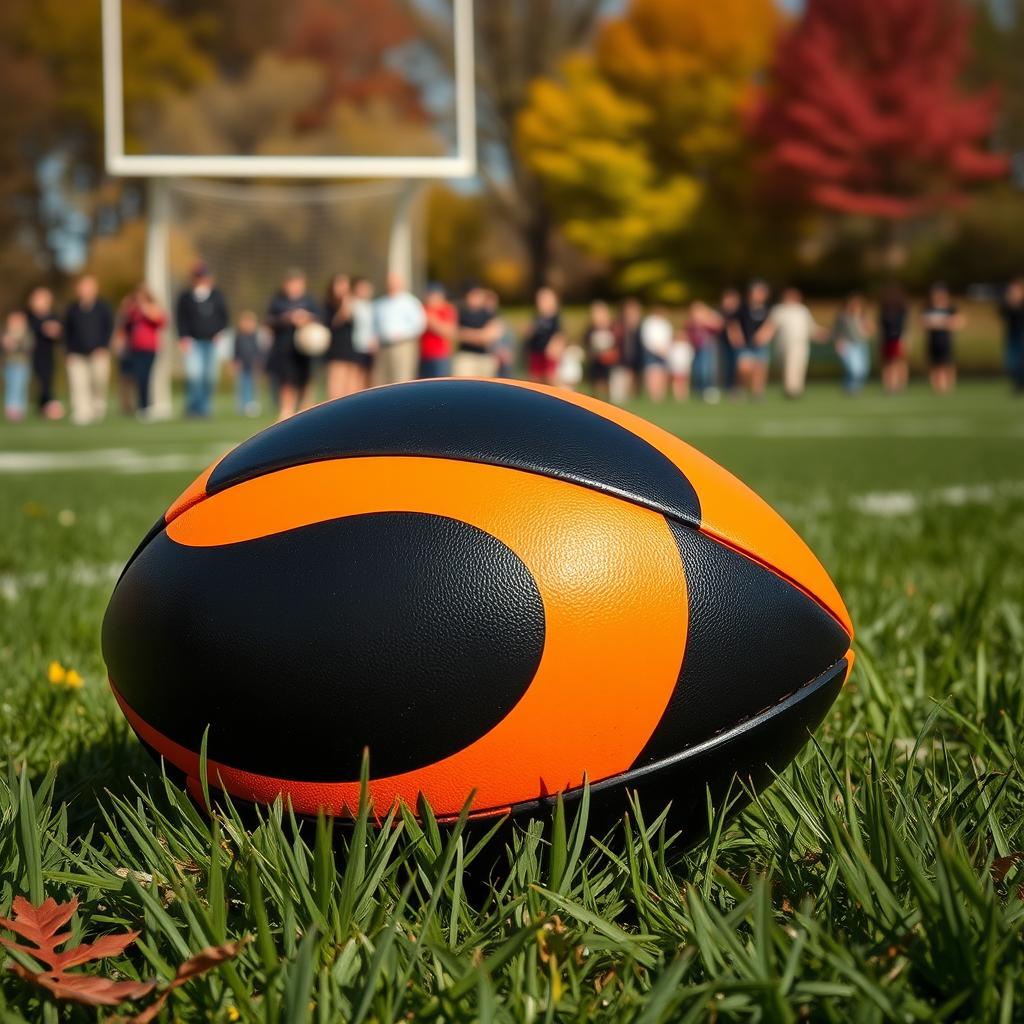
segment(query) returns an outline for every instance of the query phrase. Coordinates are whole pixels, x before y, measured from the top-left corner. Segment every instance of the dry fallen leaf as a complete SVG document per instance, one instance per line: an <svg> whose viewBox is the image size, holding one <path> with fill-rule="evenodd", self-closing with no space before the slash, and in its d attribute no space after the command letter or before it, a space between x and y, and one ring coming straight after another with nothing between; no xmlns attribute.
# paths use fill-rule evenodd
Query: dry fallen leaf
<svg viewBox="0 0 1024 1024"><path fill-rule="evenodd" d="M23 953L44 964L49 970L33 971L16 962L11 965L14 972L25 980L50 992L55 998L93 1006L112 1006L147 995L157 987L154 981L123 981L101 976L70 972L69 968L120 954L138 938L139 931L103 936L91 943L82 943L72 949L60 951L56 948L71 938L71 931L60 931L70 920L78 908L77 897L62 905L49 897L38 908L22 897L16 897L13 902L14 919L0 918L0 925L33 945L28 945L0 935L0 945ZM238 941L204 949L178 967L174 978L163 989L152 1004L131 1020L130 1024L147 1024L157 1016L173 990L224 962L235 958L249 939L245 937Z"/></svg>
<svg viewBox="0 0 1024 1024"><path fill-rule="evenodd" d="M130 1020L129 1024L149 1024L158 1014L166 1002L171 992L191 979L208 971L225 961L235 958L249 939L245 937L238 941L204 949L178 967L174 978L151 1005Z"/></svg>
<svg viewBox="0 0 1024 1024"><path fill-rule="evenodd" d="M19 951L46 965L49 970L34 971L16 963L12 965L13 971L27 981L48 990L58 999L69 1000L92 1006L110 1006L145 995L155 987L154 982L116 981L105 977L69 972L69 968L122 953L138 936L138 932L104 936L91 943L83 943L69 950L58 951L57 947L63 945L71 936L71 931L59 932L68 923L78 907L77 897L65 904L59 904L50 897L37 908L21 896L13 900L14 919L0 918L0 925L33 944L29 946L0 935L0 944L9 949Z"/></svg>

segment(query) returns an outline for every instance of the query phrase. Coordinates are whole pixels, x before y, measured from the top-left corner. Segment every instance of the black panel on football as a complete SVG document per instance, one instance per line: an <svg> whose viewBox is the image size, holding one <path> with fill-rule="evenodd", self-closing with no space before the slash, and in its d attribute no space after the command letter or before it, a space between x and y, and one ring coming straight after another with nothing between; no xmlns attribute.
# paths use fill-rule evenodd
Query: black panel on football
<svg viewBox="0 0 1024 1024"><path fill-rule="evenodd" d="M210 729L208 756L231 766L281 778L314 781L358 779L362 747L369 746L373 775L379 777L423 767L467 746L502 720L528 689L540 660L545 638L544 608L536 583L519 557L499 540L473 526L444 517L413 513L383 513L338 519L242 543L206 548L180 546L162 532L141 552L114 592L103 626L103 648L112 681L129 705L149 724L183 746L198 752L207 722L230 723L230 729Z"/></svg>
<svg viewBox="0 0 1024 1024"><path fill-rule="evenodd" d="M668 520L682 558L687 584L689 613L686 648L677 684L662 720L634 764L639 766L670 757L774 706L841 660L848 652L850 639L837 622L813 600L763 566L696 531Z"/></svg>
<svg viewBox="0 0 1024 1024"><path fill-rule="evenodd" d="M557 397L496 381L422 381L385 389L374 389L339 401L327 403L255 435L224 457L211 474L206 490L211 494L244 480L295 465L331 458L398 455L439 457L504 466L558 478L623 497L696 526L700 523L700 504L693 487L677 466L647 441L610 420Z"/></svg>
<svg viewBox="0 0 1024 1024"><path fill-rule="evenodd" d="M765 712L684 751L590 786L590 830L609 829L628 807L627 792L637 792L649 823L671 802L670 828L682 828L692 841L706 833L706 790L717 803L726 797L743 802L743 785L762 789L793 759L828 712L842 687L848 664L844 658L785 700ZM554 798L548 797L512 806L511 811L516 815L540 812L554 803ZM567 805L580 802L583 789L566 791L561 797Z"/></svg>

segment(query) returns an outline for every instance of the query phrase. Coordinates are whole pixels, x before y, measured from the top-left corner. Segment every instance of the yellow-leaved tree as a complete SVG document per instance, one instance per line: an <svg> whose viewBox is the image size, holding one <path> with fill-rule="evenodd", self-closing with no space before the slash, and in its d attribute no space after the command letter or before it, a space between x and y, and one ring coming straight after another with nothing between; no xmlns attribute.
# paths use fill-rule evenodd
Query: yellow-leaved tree
<svg viewBox="0 0 1024 1024"><path fill-rule="evenodd" d="M675 300L683 297L681 246L718 180L733 183L745 149L741 118L751 89L770 58L781 17L771 0L631 0L625 12L601 25L591 49L565 58L558 76L533 82L528 103L516 126L519 155L541 179L551 206L568 240L610 262L620 287Z"/></svg>

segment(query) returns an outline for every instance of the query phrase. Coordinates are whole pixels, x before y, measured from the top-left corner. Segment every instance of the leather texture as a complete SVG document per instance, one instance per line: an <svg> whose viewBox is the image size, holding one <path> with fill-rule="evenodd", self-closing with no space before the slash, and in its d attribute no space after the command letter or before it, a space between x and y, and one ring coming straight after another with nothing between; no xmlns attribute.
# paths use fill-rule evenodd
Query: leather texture
<svg viewBox="0 0 1024 1024"><path fill-rule="evenodd" d="M544 610L545 646L531 686L502 721L456 753L411 771L386 776L371 760L373 802L382 815L399 798L413 806L422 792L438 814L456 813L472 788L482 811L618 774L630 767L659 721L675 685L686 640L687 605L683 567L664 516L631 503L541 475L455 460L387 457L313 462L255 478L195 503L173 521L153 544L167 540L183 554L245 549L250 542L340 518L387 512L413 512L456 519L495 537L522 561L540 592ZM356 807L359 787L346 759L334 782L277 775L211 757L210 777L221 777L233 796L267 801L286 791L297 811ZM126 715L140 736L188 776L196 774L197 748L168 738L160 720L145 718L133 709L134 693L154 684L145 678L119 679L117 647L142 642L153 618L130 611L105 629L105 652L115 693L133 691L132 700L119 696ZM285 694L304 665L299 658L282 678L256 673L247 684ZM118 586L163 586L160 577L147 570L145 550ZM276 740L268 722L247 737L255 759ZM447 732L450 717L433 710L407 727ZM178 639L189 665L205 659L206 647L182 631ZM320 642L309 623L302 629L310 650ZM254 571L273 575L276 570L262 558ZM336 552L336 571L344 573L345 551ZM410 716L400 703L389 708L395 717ZM411 573L400 584L410 590L419 584ZM291 572L307 572L305 559L290 566ZM230 722L230 714L220 712L212 724ZM125 599L122 608L133 610L137 602ZM223 630L221 645L232 637Z"/></svg>
<svg viewBox="0 0 1024 1024"><path fill-rule="evenodd" d="M506 545L477 528L452 519L413 513L378 513L329 521L239 544L202 548L183 547L163 535L152 541L115 594L104 627L104 647L111 672L129 703L176 742L196 750L209 724L209 756L234 765L294 779L329 780L358 778L363 747L368 748L375 772L386 775L413 770L454 753L497 725L531 685L544 647L544 611L538 589L525 565Z"/></svg>
<svg viewBox="0 0 1024 1024"><path fill-rule="evenodd" d="M661 722L635 763L637 767L673 756L772 707L846 657L851 640L835 619L805 594L759 564L708 537L668 521L685 569L689 607L688 640L676 687Z"/></svg>
<svg viewBox="0 0 1024 1024"><path fill-rule="evenodd" d="M254 476L318 460L351 457L402 455L455 459L523 470L587 486L676 517L695 526L700 522L700 502L685 473L659 450L634 433L605 418L554 396L493 381L434 379L371 390L339 401L326 403L258 433L225 456L210 474L204 489L210 495Z"/></svg>
<svg viewBox="0 0 1024 1024"><path fill-rule="evenodd" d="M670 804L669 828L682 830L692 842L702 837L707 832L706 801L709 793L716 806L727 797L738 802L732 805L733 812L745 804L744 785L756 792L764 788L790 763L824 719L848 676L852 660L843 659L783 701L736 726L659 762L631 770L616 778L596 783L590 787L590 827L598 832L611 826L629 807L629 794L636 794L649 824ZM548 810L554 801L550 798L513 806L510 810L516 818ZM565 792L562 800L569 808L581 800L582 788Z"/></svg>

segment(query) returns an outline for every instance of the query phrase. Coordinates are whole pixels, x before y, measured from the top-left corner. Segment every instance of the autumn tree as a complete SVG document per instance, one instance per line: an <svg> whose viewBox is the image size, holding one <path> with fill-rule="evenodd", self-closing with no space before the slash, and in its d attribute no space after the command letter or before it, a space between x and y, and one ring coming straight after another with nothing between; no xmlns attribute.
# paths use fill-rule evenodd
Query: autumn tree
<svg viewBox="0 0 1024 1024"><path fill-rule="evenodd" d="M753 131L765 146L764 168L779 194L820 209L895 222L922 216L957 205L971 185L1005 175L1007 160L989 150L997 97L992 90L967 94L961 85L969 53L969 10L957 0L809 0L804 15L779 44L762 107L752 119Z"/></svg>
<svg viewBox="0 0 1024 1024"><path fill-rule="evenodd" d="M732 178L743 153L742 114L756 74L767 65L779 17L771 0L632 0L624 14L601 25L592 50L565 58L557 74L533 83L528 104L517 122L520 157L542 180L546 197L568 238L587 251L605 258L616 268L620 287L680 297L679 277L684 260L688 231L717 181Z"/></svg>
<svg viewBox="0 0 1024 1024"><path fill-rule="evenodd" d="M540 181L531 165L522 159L517 144L517 124L520 113L528 103L532 81L555 73L567 52L588 44L607 0L486 0L475 4L476 85L480 168L490 217L501 218L519 240L531 285L545 282L553 256L553 216ZM443 5L415 0L398 0L417 26L417 36L432 51L441 66L451 70L453 60L450 21L443 14Z"/></svg>
<svg viewBox="0 0 1024 1024"><path fill-rule="evenodd" d="M33 280L54 275L62 239L68 233L78 233L87 241L92 237L104 205L116 204L119 191L103 185L102 146L102 68L99 0L5 0L0 6L0 131L0 291L7 302L13 301ZM209 68L192 41L189 23L171 18L158 3L147 0L124 0L124 50L143 57L147 74L136 74L131 66L125 68L125 98L128 109L157 102L169 88L200 82ZM51 175L45 184L39 179L42 166Z"/></svg>

